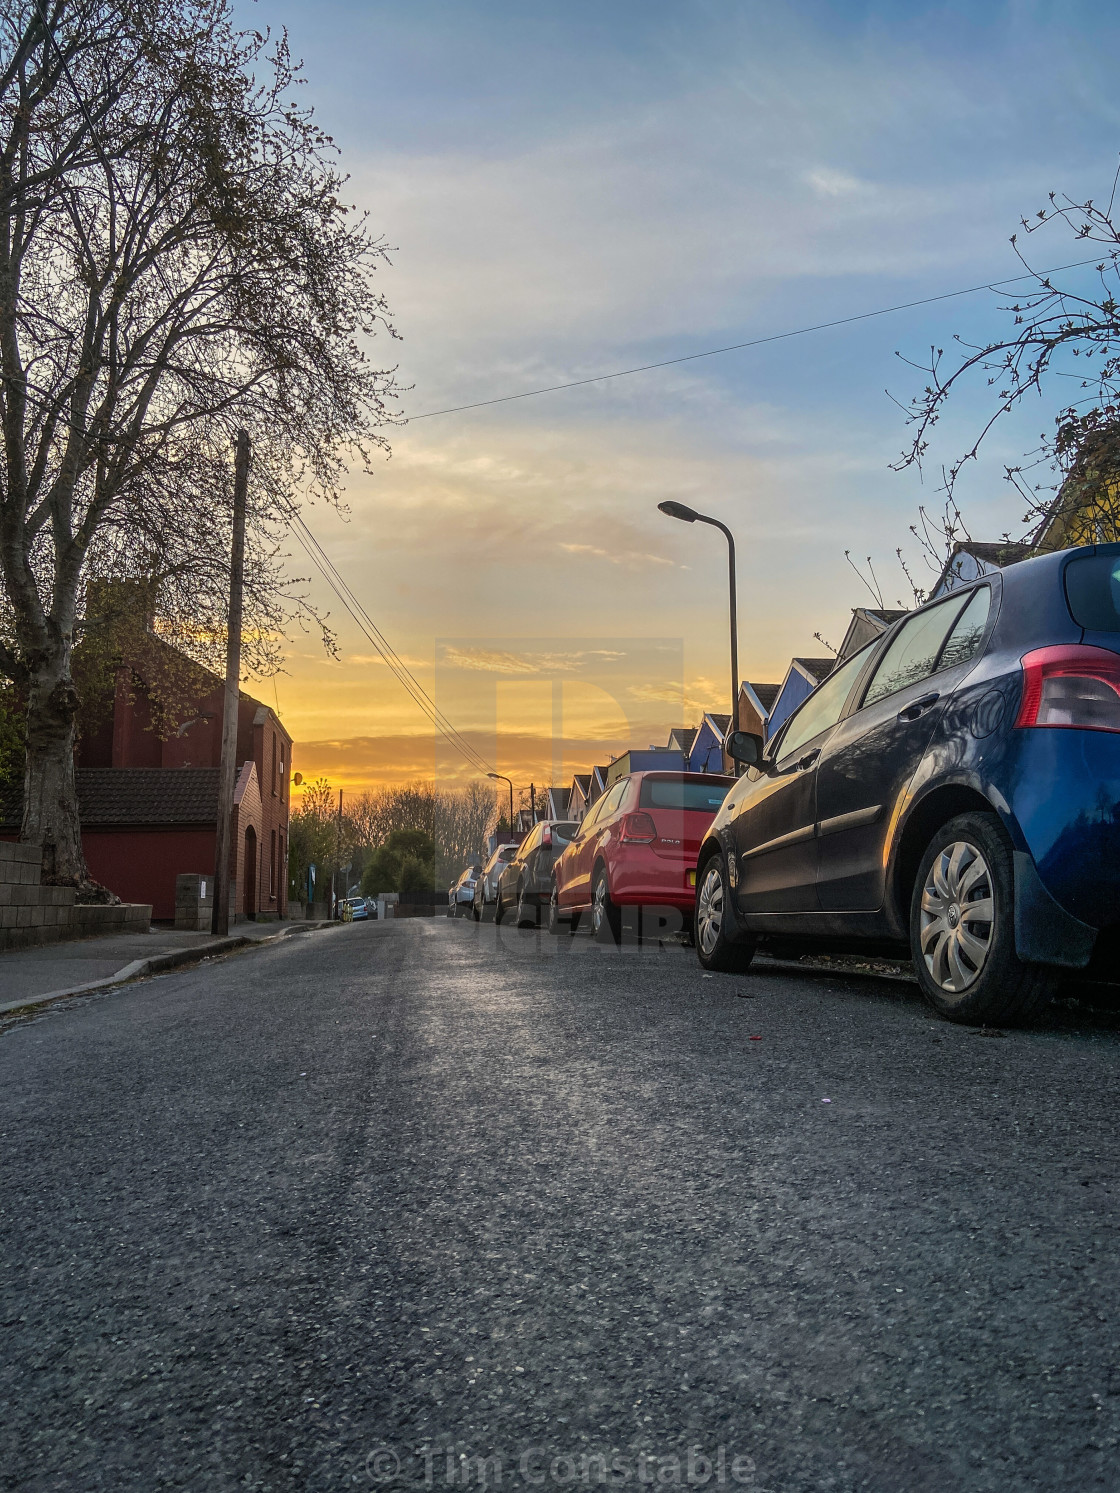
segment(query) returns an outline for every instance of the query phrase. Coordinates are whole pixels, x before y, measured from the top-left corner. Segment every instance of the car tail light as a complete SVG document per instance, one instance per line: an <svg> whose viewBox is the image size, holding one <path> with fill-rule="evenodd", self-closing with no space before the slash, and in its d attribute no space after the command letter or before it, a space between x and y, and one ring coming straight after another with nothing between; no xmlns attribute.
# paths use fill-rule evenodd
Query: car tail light
<svg viewBox="0 0 1120 1493"><path fill-rule="evenodd" d="M1023 656L1024 690L1016 727L1061 728L1120 732L1120 655L1105 649L1083 645L1052 646L1033 651Z"/></svg>
<svg viewBox="0 0 1120 1493"><path fill-rule="evenodd" d="M652 843L657 836L657 828L652 816L642 810L626 815L622 822L620 838L623 843Z"/></svg>
<svg viewBox="0 0 1120 1493"><path fill-rule="evenodd" d="M551 826L545 823L542 834L542 846L550 846L553 844Z"/></svg>

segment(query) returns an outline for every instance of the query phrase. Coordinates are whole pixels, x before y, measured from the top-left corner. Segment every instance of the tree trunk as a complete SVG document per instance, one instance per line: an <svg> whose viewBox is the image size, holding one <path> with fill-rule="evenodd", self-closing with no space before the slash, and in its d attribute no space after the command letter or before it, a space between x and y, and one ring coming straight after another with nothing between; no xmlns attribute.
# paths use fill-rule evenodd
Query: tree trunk
<svg viewBox="0 0 1120 1493"><path fill-rule="evenodd" d="M74 761L78 698L70 673L70 648L67 642L50 658L40 658L28 677L27 741L21 841L42 846L43 877L81 887L90 881L83 853L77 800Z"/></svg>

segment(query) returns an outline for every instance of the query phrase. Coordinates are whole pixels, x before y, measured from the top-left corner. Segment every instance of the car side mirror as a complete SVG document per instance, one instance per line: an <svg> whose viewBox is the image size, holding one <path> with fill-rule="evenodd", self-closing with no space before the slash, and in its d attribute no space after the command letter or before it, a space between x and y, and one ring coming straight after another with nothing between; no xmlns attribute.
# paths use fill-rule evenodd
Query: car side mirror
<svg viewBox="0 0 1120 1493"><path fill-rule="evenodd" d="M727 752L733 760L747 766L761 767L764 756L764 741L761 735L736 730L730 733L725 743Z"/></svg>

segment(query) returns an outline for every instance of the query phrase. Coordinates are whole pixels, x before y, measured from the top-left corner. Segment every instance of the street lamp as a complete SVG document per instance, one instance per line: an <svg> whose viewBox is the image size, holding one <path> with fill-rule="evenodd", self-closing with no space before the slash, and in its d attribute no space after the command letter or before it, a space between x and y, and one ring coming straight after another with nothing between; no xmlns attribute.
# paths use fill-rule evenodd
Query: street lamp
<svg viewBox="0 0 1120 1493"><path fill-rule="evenodd" d="M487 774L489 779L506 781L509 786L510 809L509 824L511 837L514 833L514 829L513 786L512 781L503 775L492 771Z"/></svg>
<svg viewBox="0 0 1120 1493"><path fill-rule="evenodd" d="M728 527L715 518L701 514L681 503L669 500L658 504L658 510L670 517L689 523L700 522L717 528L725 535L728 544L730 612L730 656L731 664L732 704L730 730L738 729L738 695L739 689L737 651L737 602L734 537Z"/></svg>

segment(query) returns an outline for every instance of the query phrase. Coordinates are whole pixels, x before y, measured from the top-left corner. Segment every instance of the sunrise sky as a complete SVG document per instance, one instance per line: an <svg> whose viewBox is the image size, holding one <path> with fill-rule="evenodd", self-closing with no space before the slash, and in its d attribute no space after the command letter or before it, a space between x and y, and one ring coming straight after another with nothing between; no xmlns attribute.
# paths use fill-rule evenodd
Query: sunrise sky
<svg viewBox="0 0 1120 1493"><path fill-rule="evenodd" d="M241 9L248 24L288 27L322 123L338 141L354 198L395 251L382 281L403 339L379 354L399 364L405 425L390 432L392 459L350 484L348 519L311 508L307 522L390 642L486 760L518 780L582 767L727 706L726 559L719 533L666 520L655 505L673 497L720 516L736 530L740 555L740 663L747 678L780 680L792 655L824 652L814 632L838 644L854 606L870 599L843 555L873 556L888 605L907 595L895 547L923 565L908 531L921 501L936 501L936 467L976 433L982 387L942 424L928 481L888 470L907 437L899 407L923 382L894 352L918 359L957 332L975 341L1004 321L986 293L655 372L448 416L429 412L759 337L1016 274L1009 236L1051 189L1107 197L1120 140L1114 65L1120 25L1108 6L1081 4L628 3L455 4L264 0ZM433 774L433 731L317 577L310 588L339 626L337 662L297 633L282 676L250 686L279 708L297 743L295 768L351 789ZM962 490L975 537L1019 531L1022 507L1000 476L1046 429L1055 407L1042 402L1002 429ZM1036 265L1060 265L1083 255L1056 231L1029 241ZM440 752L440 774L472 771Z"/></svg>

